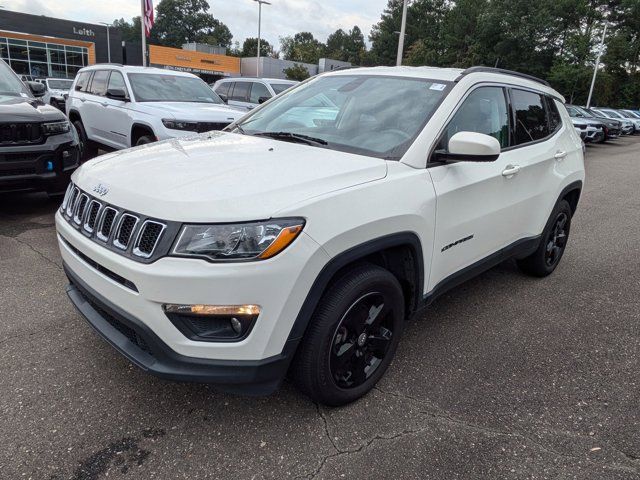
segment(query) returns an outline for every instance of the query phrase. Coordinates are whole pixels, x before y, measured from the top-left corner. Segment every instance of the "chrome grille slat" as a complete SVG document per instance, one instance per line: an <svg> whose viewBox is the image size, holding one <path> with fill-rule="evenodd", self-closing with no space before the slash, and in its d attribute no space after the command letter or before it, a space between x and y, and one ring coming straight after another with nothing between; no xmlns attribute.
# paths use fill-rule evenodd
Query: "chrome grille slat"
<svg viewBox="0 0 640 480"><path fill-rule="evenodd" d="M163 245L163 251L167 251L168 247L163 239L166 235L165 229L175 234L178 226L149 218L111 205L80 189L74 183L70 183L65 194L60 210L67 222L82 231L87 238L102 245L102 247L129 258L137 262L148 263L152 261L158 256L157 252Z"/></svg>
<svg viewBox="0 0 640 480"><path fill-rule="evenodd" d="M166 225L162 223L150 220L146 220L142 225L139 231L133 247L133 254L143 258L150 258L153 254L158 243L166 227Z"/></svg>
<svg viewBox="0 0 640 480"><path fill-rule="evenodd" d="M129 244L139 220L139 218L126 212L125 214L121 215L113 238L113 245L122 250L126 250Z"/></svg>

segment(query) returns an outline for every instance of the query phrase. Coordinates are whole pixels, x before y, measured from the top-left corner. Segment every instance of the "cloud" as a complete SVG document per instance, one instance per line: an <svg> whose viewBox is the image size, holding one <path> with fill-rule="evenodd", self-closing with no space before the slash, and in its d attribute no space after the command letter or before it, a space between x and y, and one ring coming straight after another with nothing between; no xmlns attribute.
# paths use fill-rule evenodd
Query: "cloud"
<svg viewBox="0 0 640 480"><path fill-rule="evenodd" d="M352 0L348 1L334 0L270 0L272 5L263 5L262 36L278 48L280 37L291 35L301 31L309 31L324 42L328 35L339 28L349 29L357 24L367 36L373 24L377 23L388 0ZM81 2L74 0L57 0L53 3L39 0L3 0L4 9L92 23L108 22L121 18L129 19L140 14L140 2L135 0L85 0ZM209 0L212 14L229 27L236 41L243 42L246 37L257 37L258 5L252 0Z"/></svg>

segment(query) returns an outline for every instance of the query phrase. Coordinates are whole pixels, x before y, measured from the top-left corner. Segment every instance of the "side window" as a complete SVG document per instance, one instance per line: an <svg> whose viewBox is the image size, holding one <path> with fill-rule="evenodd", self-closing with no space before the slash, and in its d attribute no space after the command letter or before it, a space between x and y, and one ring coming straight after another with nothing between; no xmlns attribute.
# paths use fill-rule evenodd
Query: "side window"
<svg viewBox="0 0 640 480"><path fill-rule="evenodd" d="M261 97L271 98L271 94L265 85L260 82L253 82L251 88L250 103L258 104Z"/></svg>
<svg viewBox="0 0 640 480"><path fill-rule="evenodd" d="M546 97L549 117L549 124L551 133L555 132L561 127L562 123L561 116L555 101L552 97Z"/></svg>
<svg viewBox="0 0 640 480"><path fill-rule="evenodd" d="M232 92L230 96L230 100L233 100L247 102L249 101L249 93L251 86L251 82L236 82Z"/></svg>
<svg viewBox="0 0 640 480"><path fill-rule="evenodd" d="M537 93L523 90L513 89L511 91L512 102L515 115L515 139L516 145L522 144L542 139L546 137L550 134L545 108L545 104L543 95Z"/></svg>
<svg viewBox="0 0 640 480"><path fill-rule="evenodd" d="M216 93L228 96L229 94L230 87L232 84L232 82L225 82L218 85L215 91Z"/></svg>
<svg viewBox="0 0 640 480"><path fill-rule="evenodd" d="M507 104L503 87L480 87L470 93L447 126L436 149L447 151L450 138L458 132L467 131L481 133L492 136L498 140L502 148L508 147L510 143L509 138L509 117Z"/></svg>
<svg viewBox="0 0 640 480"><path fill-rule="evenodd" d="M108 85L107 89L119 89L127 92L126 85L123 76L120 72L116 71L112 71L108 81Z"/></svg>
<svg viewBox="0 0 640 480"><path fill-rule="evenodd" d="M87 86L88 86L91 73L90 71L86 71L84 72L83 72L78 75L78 79L76 83L75 88L76 91L85 92L87 91Z"/></svg>
<svg viewBox="0 0 640 480"><path fill-rule="evenodd" d="M107 70L98 70L94 74L89 93L96 95L103 95L106 93L108 77L110 72Z"/></svg>

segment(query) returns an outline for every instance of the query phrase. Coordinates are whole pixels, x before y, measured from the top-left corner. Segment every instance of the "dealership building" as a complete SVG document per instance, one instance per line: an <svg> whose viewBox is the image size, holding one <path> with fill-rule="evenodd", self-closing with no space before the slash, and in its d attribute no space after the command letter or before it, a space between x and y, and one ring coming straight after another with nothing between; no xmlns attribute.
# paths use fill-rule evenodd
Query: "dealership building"
<svg viewBox="0 0 640 480"><path fill-rule="evenodd" d="M30 75L36 78L50 77L73 78L79 69L85 66L108 62L131 65L142 65L142 51L140 42L122 42L122 35L119 29L100 24L92 24L9 11L1 9L0 14L0 56L18 75ZM154 45L148 45L148 65L156 67L196 74L209 83L224 77L256 76L258 58L240 58L226 55L226 48L190 43L180 49ZM287 61L262 57L260 61L263 76L285 78L283 70L295 63ZM350 64L322 58L319 65L302 64L312 75Z"/></svg>

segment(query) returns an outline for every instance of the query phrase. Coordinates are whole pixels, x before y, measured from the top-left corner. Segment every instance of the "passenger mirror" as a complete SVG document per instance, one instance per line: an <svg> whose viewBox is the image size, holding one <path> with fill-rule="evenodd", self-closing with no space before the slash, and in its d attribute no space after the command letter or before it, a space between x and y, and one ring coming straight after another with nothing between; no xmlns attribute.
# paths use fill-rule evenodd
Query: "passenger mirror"
<svg viewBox="0 0 640 480"><path fill-rule="evenodd" d="M501 150L499 141L494 137L484 134L467 131L462 131L453 135L449 141L448 146L448 151L438 155L439 159L460 161L483 162L490 162L494 161L499 157Z"/></svg>
<svg viewBox="0 0 640 480"><path fill-rule="evenodd" d="M264 103L270 99L270 97L266 96L261 96L260 98L259 96L258 102L259 104L263 104Z"/></svg>
<svg viewBox="0 0 640 480"><path fill-rule="evenodd" d="M217 94L220 98L225 104L228 103L228 96L224 94L220 93Z"/></svg>
<svg viewBox="0 0 640 480"><path fill-rule="evenodd" d="M127 101L126 91L122 89L116 88L109 88L107 91L106 96L111 99L123 101Z"/></svg>
<svg viewBox="0 0 640 480"><path fill-rule="evenodd" d="M28 81L26 82L31 92L34 96L35 97L41 97L45 95L45 87L42 83L32 81Z"/></svg>

